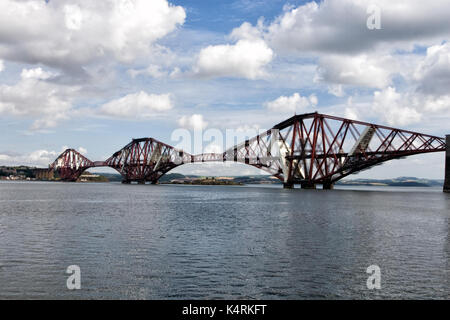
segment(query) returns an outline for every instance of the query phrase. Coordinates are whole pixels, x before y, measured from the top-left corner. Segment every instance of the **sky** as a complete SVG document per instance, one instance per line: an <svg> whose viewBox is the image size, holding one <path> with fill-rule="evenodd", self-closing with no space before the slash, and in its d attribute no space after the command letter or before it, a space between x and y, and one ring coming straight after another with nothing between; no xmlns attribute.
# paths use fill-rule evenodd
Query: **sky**
<svg viewBox="0 0 450 320"><path fill-rule="evenodd" d="M254 0L209 1L205 0L110 0L100 1L78 0L1 0L0 5L0 165L30 165L46 167L67 147L76 149L93 161L106 159L134 138L152 137L190 152L220 152L234 141L226 135L223 141L207 140L212 132L230 133L234 136L251 137L293 115L314 111L441 136L450 133L450 2L446 0L413 0L403 1L381 0L266 1ZM359 173L358 178L388 178L407 176L444 179L444 153L412 156ZM257 169L240 163L186 165L176 168L174 172L204 175L232 175L261 174ZM192 134L191 144L180 139L187 131Z"/></svg>

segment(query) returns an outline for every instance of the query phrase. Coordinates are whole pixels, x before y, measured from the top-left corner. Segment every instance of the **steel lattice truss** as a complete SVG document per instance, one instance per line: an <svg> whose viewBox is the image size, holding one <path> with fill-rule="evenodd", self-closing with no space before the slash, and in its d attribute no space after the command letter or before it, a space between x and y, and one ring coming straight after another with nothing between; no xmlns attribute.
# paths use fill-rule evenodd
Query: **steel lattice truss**
<svg viewBox="0 0 450 320"><path fill-rule="evenodd" d="M67 181L76 181L83 172L87 169L96 165L91 161L85 157L77 151L72 149L67 149L60 155L58 157L49 167L50 170L54 170L59 175L62 180Z"/></svg>
<svg viewBox="0 0 450 320"><path fill-rule="evenodd" d="M382 163L389 160L402 158L406 156L424 153L445 151L445 142L442 138L405 130L315 113L295 116L277 125L273 128L279 130L279 138L285 151L285 165L284 182L310 184L320 183L325 185L330 184L348 175Z"/></svg>
<svg viewBox="0 0 450 320"><path fill-rule="evenodd" d="M110 158L105 161L105 165L116 169L123 177L125 182L136 181L142 182L149 181L156 183L160 177L170 170L179 165L192 162L192 156L184 151L176 149L153 138L144 138L140 139L133 139L131 143L115 153Z"/></svg>
<svg viewBox="0 0 450 320"><path fill-rule="evenodd" d="M305 186L313 186L318 183L327 186L348 175L380 164L389 160L402 158L406 156L423 153L445 151L445 145L444 138L352 120L316 113L295 116L273 127L273 129L246 141L228 150L222 154L206 154L194 156L195 162L220 161L233 161L248 164L268 172L288 184L300 183Z"/></svg>
<svg viewBox="0 0 450 320"><path fill-rule="evenodd" d="M240 162L264 170L289 185L299 183L306 187L321 184L328 187L338 180L348 175L380 164L386 161L416 154L444 151L446 146L444 138L353 120L316 113L295 116L275 126L270 130L231 148L220 154L210 153L191 155L152 138L135 139L104 162L92 162L73 149L68 149L57 158L50 168L59 172L62 180L75 181L85 169L92 167L108 166L120 172L125 182L136 181L141 182L150 181L155 184L161 176L172 169L185 163L204 162L223 162L227 161Z"/></svg>

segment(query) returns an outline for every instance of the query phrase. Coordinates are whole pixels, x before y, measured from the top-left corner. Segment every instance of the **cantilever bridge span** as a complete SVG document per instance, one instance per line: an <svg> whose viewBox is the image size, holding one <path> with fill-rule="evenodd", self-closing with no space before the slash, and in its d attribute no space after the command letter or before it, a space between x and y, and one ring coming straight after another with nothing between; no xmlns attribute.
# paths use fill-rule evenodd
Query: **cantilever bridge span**
<svg viewBox="0 0 450 320"><path fill-rule="evenodd" d="M104 161L91 161L75 150L67 149L50 165L49 169L57 172L63 181L76 181L84 170L94 167L108 166L115 169L121 174L125 183L133 181L157 183L158 179L173 168L186 163L235 161L250 165L265 171L281 180L286 188L292 188L294 184L299 184L304 188L315 188L316 184L322 184L324 189L330 189L336 181L346 176L369 168L387 161L417 154L447 151L446 178L444 189L450 191L450 136L447 136L447 143L444 138L380 125L322 114L316 112L294 116L276 125L271 129L253 138L247 140L221 153L192 155L152 138L133 139L130 143Z"/></svg>

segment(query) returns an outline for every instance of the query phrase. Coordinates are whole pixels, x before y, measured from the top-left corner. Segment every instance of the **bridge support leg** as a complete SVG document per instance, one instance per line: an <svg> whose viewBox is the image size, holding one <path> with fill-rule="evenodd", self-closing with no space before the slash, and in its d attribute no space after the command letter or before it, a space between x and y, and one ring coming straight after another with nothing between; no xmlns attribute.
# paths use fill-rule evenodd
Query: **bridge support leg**
<svg viewBox="0 0 450 320"><path fill-rule="evenodd" d="M304 189L316 189L316 185L314 183L310 182L305 182L301 183L301 188Z"/></svg>
<svg viewBox="0 0 450 320"><path fill-rule="evenodd" d="M131 184L131 181L129 180L122 180L122 184Z"/></svg>
<svg viewBox="0 0 450 320"><path fill-rule="evenodd" d="M294 189L294 183L290 182L286 182L284 183L283 184L283 188L286 189Z"/></svg>
<svg viewBox="0 0 450 320"><path fill-rule="evenodd" d="M445 192L450 193L450 135L446 135L446 154L445 173L445 178L443 190Z"/></svg>
<svg viewBox="0 0 450 320"><path fill-rule="evenodd" d="M158 182L158 180L152 180L151 183L153 185L157 184Z"/></svg>
<svg viewBox="0 0 450 320"><path fill-rule="evenodd" d="M330 182L325 182L327 183L323 183L323 189L325 190L329 190L334 189L334 184Z"/></svg>

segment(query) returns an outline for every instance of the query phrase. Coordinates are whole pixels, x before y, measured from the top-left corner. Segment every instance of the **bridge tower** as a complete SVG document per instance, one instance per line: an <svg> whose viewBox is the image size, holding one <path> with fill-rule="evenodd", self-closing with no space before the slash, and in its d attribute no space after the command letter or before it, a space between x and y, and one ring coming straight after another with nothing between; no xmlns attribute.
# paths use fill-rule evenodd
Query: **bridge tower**
<svg viewBox="0 0 450 320"><path fill-rule="evenodd" d="M446 192L450 193L450 134L448 135L446 135L446 154L445 173L445 178L443 191Z"/></svg>

